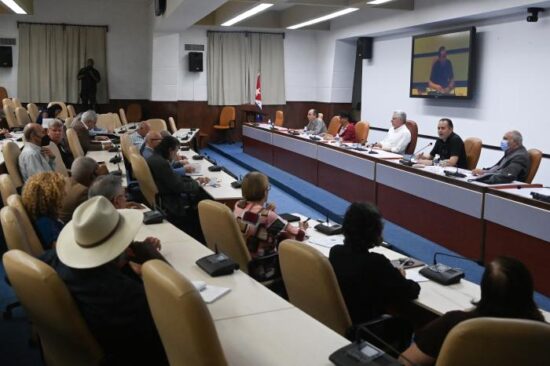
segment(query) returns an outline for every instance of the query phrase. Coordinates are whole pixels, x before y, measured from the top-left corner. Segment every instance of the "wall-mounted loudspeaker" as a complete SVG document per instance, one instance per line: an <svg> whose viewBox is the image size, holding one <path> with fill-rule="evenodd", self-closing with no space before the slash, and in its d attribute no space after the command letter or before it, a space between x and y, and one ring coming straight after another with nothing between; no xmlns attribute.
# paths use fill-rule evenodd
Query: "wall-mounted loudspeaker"
<svg viewBox="0 0 550 366"><path fill-rule="evenodd" d="M160 16L164 14L166 10L166 0L156 0L154 1L155 5L155 14L156 16Z"/></svg>
<svg viewBox="0 0 550 366"><path fill-rule="evenodd" d="M371 37L359 37L357 40L357 57L361 59L371 59L372 57L372 44L373 38Z"/></svg>
<svg viewBox="0 0 550 366"><path fill-rule="evenodd" d="M10 46L0 46L0 67L11 67L13 66L12 55L12 47Z"/></svg>
<svg viewBox="0 0 550 366"><path fill-rule="evenodd" d="M189 71L192 72L202 72L203 70L203 53L201 52L189 52L188 57L188 61Z"/></svg>

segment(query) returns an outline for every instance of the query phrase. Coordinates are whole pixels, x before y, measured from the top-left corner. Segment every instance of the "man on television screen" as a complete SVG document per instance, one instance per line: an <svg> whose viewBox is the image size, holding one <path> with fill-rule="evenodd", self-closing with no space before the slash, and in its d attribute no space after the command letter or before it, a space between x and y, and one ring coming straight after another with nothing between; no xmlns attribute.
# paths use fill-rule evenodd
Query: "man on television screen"
<svg viewBox="0 0 550 366"><path fill-rule="evenodd" d="M428 87L434 90L439 93L446 94L450 94L454 87L454 78L453 67L451 61L447 59L447 52L445 47L441 46L438 51L438 57L432 65L430 77L428 84Z"/></svg>

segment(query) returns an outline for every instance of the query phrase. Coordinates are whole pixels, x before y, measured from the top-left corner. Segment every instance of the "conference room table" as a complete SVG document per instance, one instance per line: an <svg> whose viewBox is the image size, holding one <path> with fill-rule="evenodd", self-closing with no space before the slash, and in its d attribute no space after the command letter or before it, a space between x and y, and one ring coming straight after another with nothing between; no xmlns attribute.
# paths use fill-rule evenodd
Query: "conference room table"
<svg viewBox="0 0 550 366"><path fill-rule="evenodd" d="M269 290L243 272L239 270L228 276L211 277L195 264L196 259L214 253L209 249L169 223L164 222L160 224L142 226L135 239L141 240L149 236L154 236L160 238L162 247L161 252L176 270L191 280L203 281L208 285L231 288L229 292L207 306L214 322L226 359L230 365L331 365L328 355L350 342Z"/></svg>

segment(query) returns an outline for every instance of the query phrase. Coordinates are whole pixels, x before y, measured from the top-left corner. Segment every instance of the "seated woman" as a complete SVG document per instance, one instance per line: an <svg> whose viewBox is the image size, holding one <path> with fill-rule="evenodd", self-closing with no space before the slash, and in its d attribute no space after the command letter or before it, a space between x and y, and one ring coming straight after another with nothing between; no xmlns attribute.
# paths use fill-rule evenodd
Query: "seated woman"
<svg viewBox="0 0 550 366"><path fill-rule="evenodd" d="M165 136L155 148L153 154L146 160L158 190L158 200L157 204L164 210L167 215L167 219L173 224L198 240L204 243L204 240L200 226L196 209L197 203L202 199L206 198L206 194L202 191L201 186L209 182L209 178L205 177L200 177L195 180L187 176L181 176L175 173L171 166L171 162L175 160L179 149L180 143L175 137L169 136Z"/></svg>
<svg viewBox="0 0 550 366"><path fill-rule="evenodd" d="M327 140L332 140L336 138L336 137L340 138L344 142L356 142L355 129L355 125L350 122L350 114L346 112L342 112L339 114L340 120L340 127L336 136L332 136L331 134L327 133L323 134L323 138Z"/></svg>
<svg viewBox="0 0 550 366"><path fill-rule="evenodd" d="M533 283L531 275L523 263L513 258L505 257L496 257L486 268L481 281L481 300L475 304L475 309L468 311L451 311L428 324L416 333L414 343L401 355L400 360L404 365L431 365L435 363L446 336L456 324L466 320L479 317L490 317L515 318L544 321L543 315L537 308L533 299Z"/></svg>
<svg viewBox="0 0 550 366"><path fill-rule="evenodd" d="M65 179L61 174L54 172L42 172L31 176L26 182L23 188L22 197L23 204L33 224L39 238L45 250L50 249L54 247L60 232L64 225L59 218L59 214L65 192Z"/></svg>
<svg viewBox="0 0 550 366"><path fill-rule="evenodd" d="M234 213L246 241L249 252L253 258L269 254L275 252L279 242L285 239L295 239L301 241L305 239L305 231L308 226L306 222L300 222L298 227L289 224L276 213L274 204L266 204L270 187L267 176L259 172L250 172L243 177L242 186L242 194L244 199L237 202L234 208ZM270 269L263 269L267 271Z"/></svg>
<svg viewBox="0 0 550 366"><path fill-rule="evenodd" d="M393 305L417 298L420 288L416 282L406 279L404 269L396 269L384 255L370 252L370 249L382 243L383 224L381 215L374 205L367 203L352 203L345 213L343 225L344 244L333 246L330 251L329 258L334 270L351 318L354 324L362 323L384 314L389 305Z"/></svg>

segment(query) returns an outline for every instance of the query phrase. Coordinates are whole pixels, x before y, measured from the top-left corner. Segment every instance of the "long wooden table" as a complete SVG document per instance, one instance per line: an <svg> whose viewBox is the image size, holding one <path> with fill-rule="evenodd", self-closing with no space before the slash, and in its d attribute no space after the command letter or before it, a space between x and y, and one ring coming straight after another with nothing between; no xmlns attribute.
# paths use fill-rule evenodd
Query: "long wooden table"
<svg viewBox="0 0 550 366"><path fill-rule="evenodd" d="M438 167L413 168L399 164L398 155L376 150L377 154L370 154L371 150L365 151L354 150L354 144L342 145L312 140L306 135L293 135L283 128L270 129L265 125L248 124L243 126L243 151L300 177L349 201L368 201L376 203L386 219L467 257L487 261L501 254L513 255L524 260L533 273L537 290L550 296L550 275L548 243L550 232L542 220L548 220L548 205L542 207L532 199L512 194L518 187L529 188L540 187L519 182L503 185L492 186L472 181L471 171L458 170L467 176L463 178L448 177L443 174L445 169ZM530 243L523 248L521 242ZM456 169L447 167L450 172Z"/></svg>

